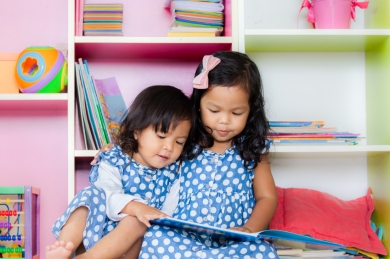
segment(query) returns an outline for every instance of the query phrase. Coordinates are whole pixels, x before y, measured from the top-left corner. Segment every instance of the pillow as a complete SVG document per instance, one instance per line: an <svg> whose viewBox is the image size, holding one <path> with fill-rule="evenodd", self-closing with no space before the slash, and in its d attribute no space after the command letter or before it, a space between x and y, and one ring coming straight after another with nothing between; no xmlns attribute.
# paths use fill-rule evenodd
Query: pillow
<svg viewBox="0 0 390 259"><path fill-rule="evenodd" d="M371 215L374 209L373 201L369 189L365 196L353 200L345 201L326 193L314 190L299 188L283 188L277 187L278 195L278 206L274 215L270 223L270 228L292 232L307 235L319 239L326 240L344 245L347 247L354 247L366 251L379 254L386 255L387 251L371 227L370 222Z"/></svg>

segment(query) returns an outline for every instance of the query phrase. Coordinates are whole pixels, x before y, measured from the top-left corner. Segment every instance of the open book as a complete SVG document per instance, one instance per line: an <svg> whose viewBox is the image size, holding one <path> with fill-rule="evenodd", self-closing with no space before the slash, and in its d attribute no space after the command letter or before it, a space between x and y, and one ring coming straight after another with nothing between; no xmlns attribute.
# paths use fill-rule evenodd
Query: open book
<svg viewBox="0 0 390 259"><path fill-rule="evenodd" d="M150 221L153 224L185 229L190 232L196 232L202 234L208 235L214 238L222 238L240 241L254 241L260 239L265 239L279 246L291 247L294 248L316 250L333 249L331 250L343 248L346 246L328 241L316 239L312 237L279 230L266 230L254 233L249 233L215 227L202 224L166 217Z"/></svg>

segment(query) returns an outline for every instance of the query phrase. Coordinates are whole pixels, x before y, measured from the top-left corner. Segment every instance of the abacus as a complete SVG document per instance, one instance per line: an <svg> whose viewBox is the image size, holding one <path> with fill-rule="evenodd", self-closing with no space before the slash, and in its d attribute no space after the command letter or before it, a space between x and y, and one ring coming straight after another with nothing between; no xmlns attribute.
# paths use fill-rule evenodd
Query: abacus
<svg viewBox="0 0 390 259"><path fill-rule="evenodd" d="M39 189L31 186L0 186L0 258L39 259Z"/></svg>

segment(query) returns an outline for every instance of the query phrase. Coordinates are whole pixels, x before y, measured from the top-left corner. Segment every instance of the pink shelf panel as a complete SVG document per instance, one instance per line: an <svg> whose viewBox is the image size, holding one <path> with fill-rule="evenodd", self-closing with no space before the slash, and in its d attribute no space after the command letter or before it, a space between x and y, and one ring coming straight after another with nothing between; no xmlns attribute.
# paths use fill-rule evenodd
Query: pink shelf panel
<svg viewBox="0 0 390 259"><path fill-rule="evenodd" d="M187 43L183 44L179 43L77 43L75 47L76 59L81 58L85 59L92 58L101 59L105 58L116 59L133 59L137 58L148 59L196 59L200 60L205 54L210 54L219 50L232 50L232 43Z"/></svg>
<svg viewBox="0 0 390 259"><path fill-rule="evenodd" d="M0 110L4 111L7 110L66 110L68 106L68 101L66 100L0 100Z"/></svg>

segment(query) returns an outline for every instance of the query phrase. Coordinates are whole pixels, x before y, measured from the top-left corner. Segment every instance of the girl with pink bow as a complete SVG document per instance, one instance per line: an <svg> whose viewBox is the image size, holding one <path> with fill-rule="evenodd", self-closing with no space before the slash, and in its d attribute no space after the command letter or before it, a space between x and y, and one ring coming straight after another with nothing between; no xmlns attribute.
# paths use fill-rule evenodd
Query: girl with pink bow
<svg viewBox="0 0 390 259"><path fill-rule="evenodd" d="M222 51L204 57L196 71L191 99L195 115L194 133L189 142L193 149L181 167L180 181L173 185L165 203L173 213L172 217L188 221L247 232L257 232L266 229L277 207L277 192L271 172L268 156L269 143L266 138L268 126L264 108L264 100L260 73L255 63L244 54L238 52ZM197 234L181 229L153 225L144 236L140 258L278 258L274 245L262 240L251 242L238 242L230 240L216 240L205 234Z"/></svg>

